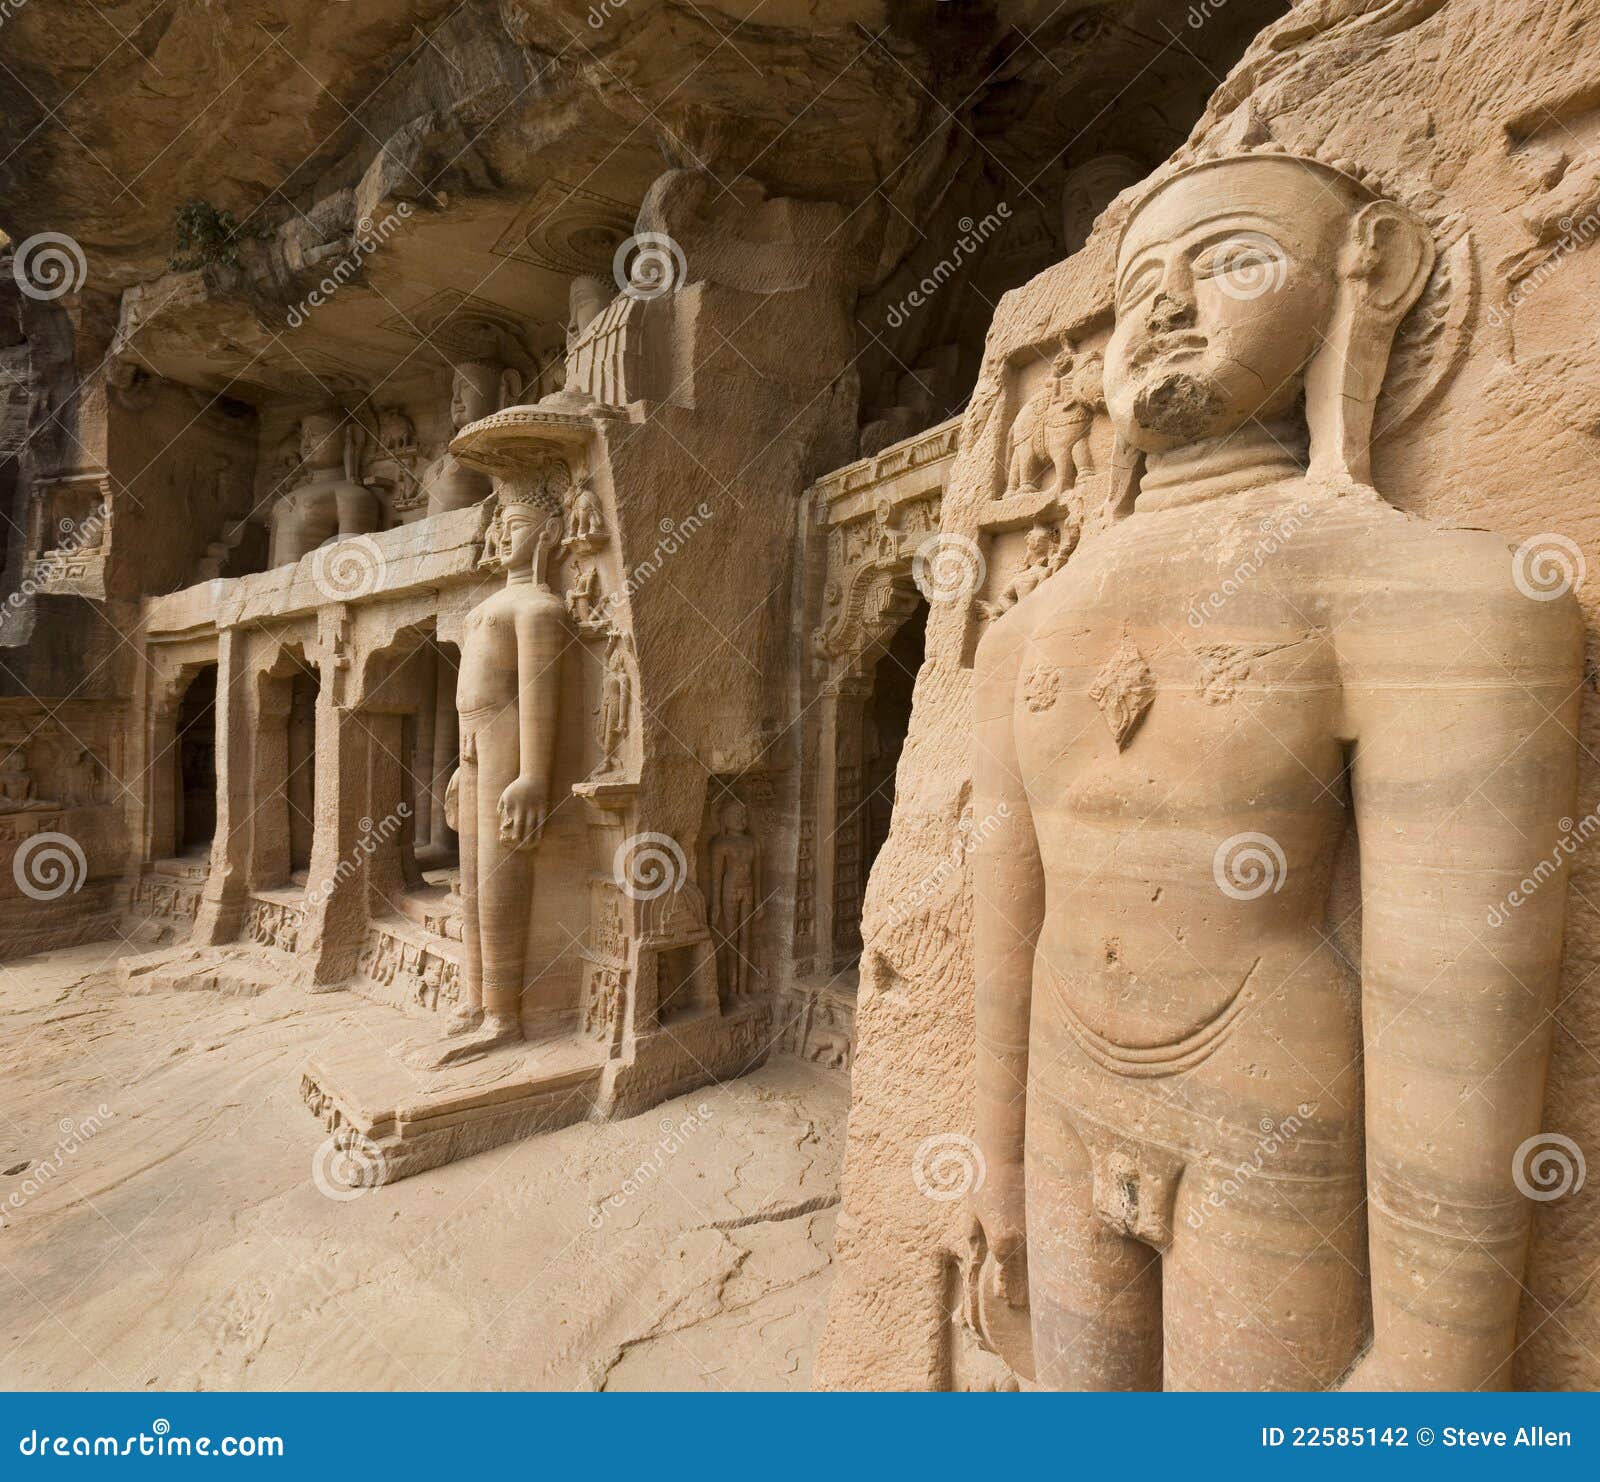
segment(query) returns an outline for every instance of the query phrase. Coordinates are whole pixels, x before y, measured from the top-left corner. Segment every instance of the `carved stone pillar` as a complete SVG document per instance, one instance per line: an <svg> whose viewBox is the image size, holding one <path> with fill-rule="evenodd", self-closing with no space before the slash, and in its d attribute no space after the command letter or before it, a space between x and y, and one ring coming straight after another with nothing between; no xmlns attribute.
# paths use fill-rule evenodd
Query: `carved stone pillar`
<svg viewBox="0 0 1600 1482"><path fill-rule="evenodd" d="M250 793L255 805L252 814L249 883L252 889L278 887L287 882L290 874L290 824L288 801L290 682L264 674L257 676L253 687L251 736L253 784Z"/></svg>
<svg viewBox="0 0 1600 1482"><path fill-rule="evenodd" d="M215 708L216 818L209 869L191 941L203 946L236 940L242 925L249 881L252 799L246 785L251 770L251 732L254 707L249 696L245 660L246 635L240 629L223 629L219 635Z"/></svg>
<svg viewBox="0 0 1600 1482"><path fill-rule="evenodd" d="M315 761L316 703L315 692L308 684L296 683L293 687L287 726L286 779L289 861L289 871L307 867L312 853L315 811Z"/></svg>
<svg viewBox="0 0 1600 1482"><path fill-rule="evenodd" d="M365 719L345 703L348 661L343 631L348 619L339 611L322 610L324 634L318 655L321 677L315 708L315 826L301 944L313 988L338 985L354 972L364 934L366 918L366 875L358 846L368 798L369 732Z"/></svg>

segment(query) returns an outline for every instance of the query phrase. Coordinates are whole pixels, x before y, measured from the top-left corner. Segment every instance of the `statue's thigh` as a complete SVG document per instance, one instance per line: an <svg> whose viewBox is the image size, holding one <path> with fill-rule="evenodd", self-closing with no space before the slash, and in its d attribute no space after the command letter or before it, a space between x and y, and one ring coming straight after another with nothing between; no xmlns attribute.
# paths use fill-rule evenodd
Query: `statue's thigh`
<svg viewBox="0 0 1600 1482"><path fill-rule="evenodd" d="M1365 1215L1360 1178L1279 1180L1203 1165L1190 1165L1180 1188L1172 1245L1164 1260L1163 1300L1166 1332L1165 1383L1172 1390L1318 1390L1332 1387L1358 1356L1370 1327Z"/></svg>
<svg viewBox="0 0 1600 1482"><path fill-rule="evenodd" d="M1162 1384L1160 1257L1150 1247L1110 1230L1094 1213L1092 1168L1083 1143L1059 1109L1036 1093L1029 1097L1026 1166L1029 1296L1037 1378L1044 1387L1062 1390L1155 1390Z"/></svg>

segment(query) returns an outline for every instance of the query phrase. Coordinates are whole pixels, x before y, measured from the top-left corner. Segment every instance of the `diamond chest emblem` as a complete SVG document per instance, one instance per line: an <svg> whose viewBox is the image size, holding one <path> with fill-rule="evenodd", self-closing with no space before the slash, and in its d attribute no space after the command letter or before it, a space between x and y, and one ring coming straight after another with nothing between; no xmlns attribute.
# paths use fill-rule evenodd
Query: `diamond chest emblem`
<svg viewBox="0 0 1600 1482"><path fill-rule="evenodd" d="M1102 667L1091 684L1089 691L1107 724L1119 751L1125 747L1142 720L1155 696L1154 678L1143 656L1131 640L1125 638Z"/></svg>

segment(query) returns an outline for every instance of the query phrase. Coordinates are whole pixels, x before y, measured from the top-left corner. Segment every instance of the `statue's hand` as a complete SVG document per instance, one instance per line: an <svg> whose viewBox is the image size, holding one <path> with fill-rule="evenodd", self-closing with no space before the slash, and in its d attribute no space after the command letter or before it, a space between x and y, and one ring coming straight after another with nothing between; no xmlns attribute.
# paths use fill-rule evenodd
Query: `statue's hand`
<svg viewBox="0 0 1600 1482"><path fill-rule="evenodd" d="M973 1197L973 1213L989 1253L997 1264L997 1289L1011 1307L1025 1307L1028 1301L1024 1172L1021 1162L989 1161L982 1184Z"/></svg>
<svg viewBox="0 0 1600 1482"><path fill-rule="evenodd" d="M452 772L446 787L444 798L444 809L445 821L450 828L459 832L460 827L459 814L459 789L461 770L458 766Z"/></svg>
<svg viewBox="0 0 1600 1482"><path fill-rule="evenodd" d="M544 788L534 779L518 776L501 794L498 804L501 842L512 848L521 848L537 843L546 819L547 800Z"/></svg>

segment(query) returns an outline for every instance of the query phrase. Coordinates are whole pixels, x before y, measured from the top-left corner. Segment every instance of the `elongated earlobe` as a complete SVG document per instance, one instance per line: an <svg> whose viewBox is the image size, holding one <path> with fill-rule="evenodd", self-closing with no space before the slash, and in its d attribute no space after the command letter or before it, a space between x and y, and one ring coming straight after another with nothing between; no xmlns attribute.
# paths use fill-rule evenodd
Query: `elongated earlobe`
<svg viewBox="0 0 1600 1482"><path fill-rule="evenodd" d="M1397 327L1422 291L1434 264L1435 246L1426 225L1412 213L1389 201L1374 201L1359 208L1339 264L1340 286L1324 343L1308 368L1306 379L1306 415L1310 436L1310 475L1332 482L1370 485L1373 422Z"/></svg>

